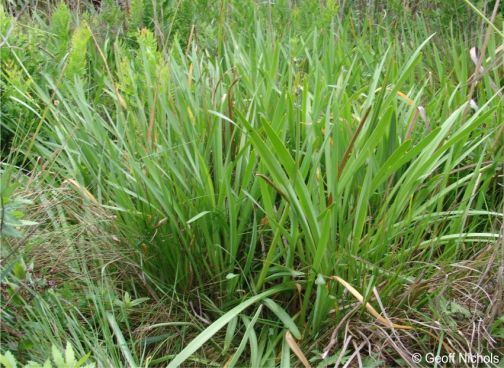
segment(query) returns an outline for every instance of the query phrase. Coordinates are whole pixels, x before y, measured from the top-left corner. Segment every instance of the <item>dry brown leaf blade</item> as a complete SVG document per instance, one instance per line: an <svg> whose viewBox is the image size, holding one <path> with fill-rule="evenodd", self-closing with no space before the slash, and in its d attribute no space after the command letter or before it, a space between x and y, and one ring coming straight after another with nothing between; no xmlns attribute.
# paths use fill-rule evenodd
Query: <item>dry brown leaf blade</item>
<svg viewBox="0 0 504 368"><path fill-rule="evenodd" d="M285 338L288 345L291 350L298 358L301 362L305 368L311 368L311 366L306 357L295 340L294 338L288 330L285 335Z"/></svg>
<svg viewBox="0 0 504 368"><path fill-rule="evenodd" d="M92 202L98 205L99 204L95 197L91 194L88 189L79 184L76 180L69 178L64 181L64 183L67 182L69 183L75 188L86 198Z"/></svg>
<svg viewBox="0 0 504 368"><path fill-rule="evenodd" d="M364 303L364 297L351 285L348 282L337 276L332 276L331 279L334 279L347 289L360 303L364 305L367 311L379 322L383 325L390 328L400 329L407 330L411 330L414 328L411 326L401 325L395 324L381 316L372 305L368 302Z"/></svg>

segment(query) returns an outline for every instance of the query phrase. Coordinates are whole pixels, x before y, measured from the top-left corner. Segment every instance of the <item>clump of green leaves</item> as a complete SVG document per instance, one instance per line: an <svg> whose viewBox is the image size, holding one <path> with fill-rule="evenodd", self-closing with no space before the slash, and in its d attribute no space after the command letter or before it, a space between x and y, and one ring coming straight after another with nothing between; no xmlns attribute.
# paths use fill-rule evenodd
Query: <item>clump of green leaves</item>
<svg viewBox="0 0 504 368"><path fill-rule="evenodd" d="M63 82L47 77L59 103L50 100L39 73L35 71L33 89L14 96L24 76L21 64L15 73L5 73L14 100L21 101L18 108L36 113L45 134L36 136L28 159L50 161L50 174L43 177L49 183L72 182L89 200L113 210L119 234L138 258L139 272L156 280L155 294L173 286L181 297L197 293L199 319L206 325L194 329L201 335L164 353L154 347L160 363L175 357L172 366L196 358L197 351L226 326L223 356L242 338L232 362L236 365L249 341L251 366L273 364L281 348L282 366L288 366L293 343L286 333L310 347L353 307L357 295L375 305L373 290L380 291L380 301L391 318L399 318L416 309L423 312L437 292L425 293L419 279L427 284L439 282L439 271L489 251L499 235L496 225L502 221L502 189L499 182L502 109L496 98L497 69L482 74L476 92L479 107L467 112L467 89L473 68L462 38L432 35L420 10L414 20L400 14L401 1L391 19L385 16L391 5L378 4L371 10L333 1L258 3L254 1L174 2L133 1L129 14L123 14L113 0L107 0L92 27L97 47L88 47L92 35L86 22L79 23L65 49L69 50ZM88 340L88 328L73 332L87 341L106 340L114 362L138 362L141 349L130 330L130 317L147 302L143 282L132 286L142 292L107 293L107 288L90 287L81 308L102 312L85 321L100 331ZM455 301L445 306L447 333L472 316L472 310ZM33 318L40 327L34 341L40 341L50 327L46 320L61 296L54 296ZM120 25L123 15L129 22L125 33L96 32L94 25L110 16ZM68 11L62 7L52 19L68 37ZM492 35L487 56L494 58L499 42ZM376 315L362 313L355 317L374 324ZM251 318L244 313L255 304L263 304ZM154 344L166 337L162 333L144 341ZM70 313L65 308L59 321L63 326ZM430 325L427 311L421 318L425 326ZM418 350L432 345L424 340ZM194 47L185 47L189 37ZM425 339L439 333L436 328Z"/></svg>
<svg viewBox="0 0 504 368"><path fill-rule="evenodd" d="M54 345L52 347L52 356L46 360L42 364L30 360L27 364L21 365L10 351L8 351L4 354L0 354L0 363L6 368L54 368L94 368L96 364L92 363L85 364L90 355L89 353L82 357L78 360L76 359L74 350L71 344L67 342L66 348L63 353Z"/></svg>

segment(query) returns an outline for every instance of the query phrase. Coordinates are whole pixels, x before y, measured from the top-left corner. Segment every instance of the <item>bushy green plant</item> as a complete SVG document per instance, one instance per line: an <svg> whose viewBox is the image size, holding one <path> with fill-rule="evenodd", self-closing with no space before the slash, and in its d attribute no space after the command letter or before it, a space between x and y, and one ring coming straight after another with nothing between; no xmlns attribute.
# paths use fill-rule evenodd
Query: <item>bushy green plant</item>
<svg viewBox="0 0 504 368"><path fill-rule="evenodd" d="M85 73L87 49L88 43L91 38L91 33L86 22L82 22L74 32L72 36L71 45L71 49L65 71L66 78L72 79L77 76L83 77Z"/></svg>

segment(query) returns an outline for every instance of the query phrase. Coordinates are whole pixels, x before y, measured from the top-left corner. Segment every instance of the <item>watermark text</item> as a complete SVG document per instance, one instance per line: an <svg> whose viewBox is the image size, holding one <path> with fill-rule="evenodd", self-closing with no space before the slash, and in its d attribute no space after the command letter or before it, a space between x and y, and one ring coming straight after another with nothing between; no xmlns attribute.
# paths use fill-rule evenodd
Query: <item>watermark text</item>
<svg viewBox="0 0 504 368"><path fill-rule="evenodd" d="M500 364L501 357L492 353L487 354L469 353L452 353L441 355L433 353L428 353L424 355L419 353L412 354L412 361L415 363L419 363L424 362L430 364L446 364L455 365L464 364L477 365Z"/></svg>

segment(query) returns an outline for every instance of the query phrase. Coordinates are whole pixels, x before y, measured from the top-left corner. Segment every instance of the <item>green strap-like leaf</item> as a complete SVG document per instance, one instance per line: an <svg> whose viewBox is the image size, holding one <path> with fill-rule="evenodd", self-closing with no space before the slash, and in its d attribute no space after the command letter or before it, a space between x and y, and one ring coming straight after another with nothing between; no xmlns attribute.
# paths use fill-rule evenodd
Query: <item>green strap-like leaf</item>
<svg viewBox="0 0 504 368"><path fill-rule="evenodd" d="M283 286L272 288L245 301L233 308L218 319L203 331L194 339L178 354L174 358L166 368L173 368L178 367L190 357L195 352L223 327L228 324L231 320L248 307L272 295L292 288L294 284L288 284Z"/></svg>

